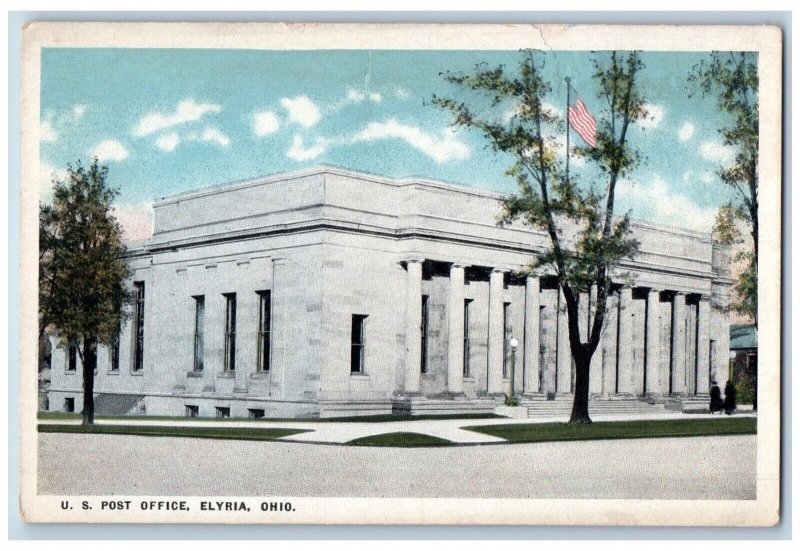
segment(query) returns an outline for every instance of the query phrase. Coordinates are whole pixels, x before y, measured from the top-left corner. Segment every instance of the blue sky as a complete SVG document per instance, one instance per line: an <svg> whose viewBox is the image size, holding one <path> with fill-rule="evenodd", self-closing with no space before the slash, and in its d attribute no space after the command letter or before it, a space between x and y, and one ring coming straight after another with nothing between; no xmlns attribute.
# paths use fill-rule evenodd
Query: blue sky
<svg viewBox="0 0 800 551"><path fill-rule="evenodd" d="M46 199L51 174L62 175L67 163L97 155L109 166L111 183L120 189L119 216L131 238L147 237L151 221L150 206L154 198L203 187L325 163L390 176L421 176L505 192L514 191L515 183L503 174L510 160L491 151L477 132L450 129L448 114L428 103L433 94L468 99L439 76L445 70L470 71L476 63L503 64L512 71L518 66L518 51L293 51L121 49L50 49L42 51L41 108L41 195ZM712 98L688 97L687 73L706 53L645 53L641 84L652 116L629 136L645 159L619 190L619 210L630 210L634 218L690 229L709 230L717 207L731 196L714 173L719 165L730 161L732 153L722 145L717 130L726 120ZM563 116L565 100L564 76L570 76L575 89L596 117L603 114L592 77L592 57L608 55L588 52L548 52L544 58L544 77L554 86L549 102ZM571 166L585 182L594 181L593 167L576 159ZM491 114L502 118L503 105Z"/></svg>

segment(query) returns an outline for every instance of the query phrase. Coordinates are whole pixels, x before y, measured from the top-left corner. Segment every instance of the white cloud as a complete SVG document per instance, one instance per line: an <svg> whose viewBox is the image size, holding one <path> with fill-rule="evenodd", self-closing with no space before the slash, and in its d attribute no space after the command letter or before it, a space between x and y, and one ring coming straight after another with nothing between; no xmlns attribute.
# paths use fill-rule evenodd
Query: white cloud
<svg viewBox="0 0 800 551"><path fill-rule="evenodd" d="M724 165L732 163L735 158L734 149L719 142L711 141L706 141L701 144L700 149L701 156L707 160L719 164Z"/></svg>
<svg viewBox="0 0 800 551"><path fill-rule="evenodd" d="M58 170L46 163L42 162L41 161L39 173L40 177L39 182L39 188L40 200L45 201L49 201L51 197L53 188L53 180L64 181L68 178L68 174L67 170Z"/></svg>
<svg viewBox="0 0 800 551"><path fill-rule="evenodd" d="M170 134L162 136L156 140L156 146L163 151L170 152L174 151L180 142L179 136L175 133L170 133Z"/></svg>
<svg viewBox="0 0 800 551"><path fill-rule="evenodd" d="M700 174L700 180L705 183L710 183L714 181L716 176L712 173L707 171L704 171L704 172Z"/></svg>
<svg viewBox="0 0 800 551"><path fill-rule="evenodd" d="M264 111L253 114L252 119L252 125L255 136L266 136L274 133L280 128L280 122L276 114L271 111Z"/></svg>
<svg viewBox="0 0 800 551"><path fill-rule="evenodd" d="M73 116L74 116L76 120L82 118L86 112L87 108L88 107L84 104L77 104L73 106L72 110Z"/></svg>
<svg viewBox="0 0 800 551"><path fill-rule="evenodd" d="M116 140L105 140L98 143L91 151L92 157L97 157L100 162L108 160L117 161L125 160L128 157L129 153L122 143Z"/></svg>
<svg viewBox="0 0 800 551"><path fill-rule="evenodd" d="M380 103L383 98L381 93L375 92L365 92L350 88L352 89L348 89L346 96L347 100L353 102L361 102L367 99L375 103Z"/></svg>
<svg viewBox="0 0 800 551"><path fill-rule="evenodd" d="M115 206L113 213L122 227L126 241L140 240L150 238L153 233L153 209L151 203L136 203L138 204L122 205Z"/></svg>
<svg viewBox="0 0 800 551"><path fill-rule="evenodd" d="M395 96L400 99L407 99L411 96L410 92L406 89L400 86L397 86L393 87L392 91Z"/></svg>
<svg viewBox="0 0 800 551"><path fill-rule="evenodd" d="M689 121L685 121L681 127L678 133L679 139L681 142L685 142L691 139L695 132L695 125Z"/></svg>
<svg viewBox="0 0 800 551"><path fill-rule="evenodd" d="M53 127L49 120L44 120L40 125L40 141L42 142L53 143L57 142L59 138L59 134Z"/></svg>
<svg viewBox="0 0 800 551"><path fill-rule="evenodd" d="M206 127L203 132L201 136L201 140L208 142L213 142L223 147L227 147L230 143L230 139L227 135L217 128L213 127Z"/></svg>
<svg viewBox="0 0 800 551"><path fill-rule="evenodd" d="M654 223L693 230L707 232L712 229L716 214L716 207L699 207L690 197L673 192L662 178L656 176L647 184L635 184L628 180L621 180L617 188L617 196L620 200L620 206L626 205L633 209L635 217L641 218L643 213L650 213L645 219Z"/></svg>
<svg viewBox="0 0 800 551"><path fill-rule="evenodd" d="M310 128L316 124L321 120L321 114L317 105L306 96L299 96L292 98L285 98L281 99L281 105L285 108L289 115L290 120L306 128Z"/></svg>
<svg viewBox="0 0 800 551"><path fill-rule="evenodd" d="M460 160L468 158L471 152L467 145L458 140L454 131L448 128L443 132L441 137L426 132L417 127L403 124L392 118L384 122L371 122L361 131L352 137L352 142L369 142L386 139L398 139L402 140L431 158L439 164L453 160Z"/></svg>
<svg viewBox="0 0 800 551"><path fill-rule="evenodd" d="M651 104L645 104L644 107L647 112L647 116L638 122L638 125L643 129L653 129L659 126L664 119L665 111L662 106Z"/></svg>
<svg viewBox="0 0 800 551"><path fill-rule="evenodd" d="M286 153L287 157L296 161L306 161L315 159L327 151L328 147L328 141L322 138L318 138L312 146L305 147L303 138L295 134L291 147Z"/></svg>
<svg viewBox="0 0 800 551"><path fill-rule="evenodd" d="M132 132L136 136L146 136L157 131L198 120L208 113L218 113L223 109L219 104L201 103L197 103L193 98L189 98L180 102L174 112L170 114L152 113L145 115L138 123Z"/></svg>

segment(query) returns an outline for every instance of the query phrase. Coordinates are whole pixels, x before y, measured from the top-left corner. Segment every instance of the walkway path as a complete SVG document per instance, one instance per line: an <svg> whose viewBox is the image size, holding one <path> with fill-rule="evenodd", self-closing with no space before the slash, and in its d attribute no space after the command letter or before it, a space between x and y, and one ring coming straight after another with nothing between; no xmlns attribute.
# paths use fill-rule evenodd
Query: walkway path
<svg viewBox="0 0 800 551"><path fill-rule="evenodd" d="M312 443L341 444L359 438L381 434L399 432L411 432L424 434L445 439L455 443L470 444L493 443L504 442L505 439L462 429L469 426L524 423L566 422L568 417L560 416L549 418L521 419L495 418L483 419L456 419L410 420L379 422L338 422L241 420L197 420L187 419L165 420L131 419L100 419L95 422L99 425L133 425L195 427L297 428L311 431L288 436L279 440ZM592 417L594 421L660 420L674 419L708 419L713 417L709 414L688 415L677 412L654 414L596 415ZM39 424L79 424L80 420L40 420ZM744 413L736 416L755 417L753 413Z"/></svg>

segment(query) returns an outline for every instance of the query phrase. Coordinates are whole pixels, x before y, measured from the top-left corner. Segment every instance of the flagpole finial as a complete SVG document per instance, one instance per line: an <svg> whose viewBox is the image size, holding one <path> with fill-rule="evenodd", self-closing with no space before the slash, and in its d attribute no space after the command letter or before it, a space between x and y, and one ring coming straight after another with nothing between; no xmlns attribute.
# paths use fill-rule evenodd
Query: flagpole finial
<svg viewBox="0 0 800 551"><path fill-rule="evenodd" d="M565 76L565 80L567 84L569 84L571 80L571 78L567 76L566 78Z"/></svg>

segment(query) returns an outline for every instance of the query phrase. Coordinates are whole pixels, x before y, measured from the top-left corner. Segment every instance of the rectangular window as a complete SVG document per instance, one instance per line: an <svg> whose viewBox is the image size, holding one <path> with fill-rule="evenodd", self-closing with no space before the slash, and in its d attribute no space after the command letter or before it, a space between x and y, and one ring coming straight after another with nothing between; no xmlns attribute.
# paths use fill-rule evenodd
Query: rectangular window
<svg viewBox="0 0 800 551"><path fill-rule="evenodd" d="M503 359L503 378L509 377L509 369L511 354L511 350L509 342L512 335L512 327L510 315L511 312L510 303L503 303L503 329L504 341L503 352L504 350Z"/></svg>
<svg viewBox="0 0 800 551"><path fill-rule="evenodd" d="M464 322L463 345L463 377L470 377L470 306L473 301L469 299L464 301Z"/></svg>
<svg viewBox="0 0 800 551"><path fill-rule="evenodd" d="M68 348L67 358L67 362L66 371L77 371L77 344L70 344Z"/></svg>
<svg viewBox="0 0 800 551"><path fill-rule="evenodd" d="M185 408L185 416L189 418L195 418L199 417L199 406L197 405L186 405Z"/></svg>
<svg viewBox="0 0 800 551"><path fill-rule="evenodd" d="M111 345L110 352L110 371L115 372L119 370L120 335L118 331L115 335Z"/></svg>
<svg viewBox="0 0 800 551"><path fill-rule="evenodd" d="M229 418L230 416L230 407L216 407L216 417L219 418Z"/></svg>
<svg viewBox="0 0 800 551"><path fill-rule="evenodd" d="M204 368L204 323L205 301L204 296L194 296L195 304L194 345L194 353L193 370L200 373Z"/></svg>
<svg viewBox="0 0 800 551"><path fill-rule="evenodd" d="M225 332L224 339L224 369L227 371L235 371L236 362L236 293L222 295L226 298Z"/></svg>
<svg viewBox="0 0 800 551"><path fill-rule="evenodd" d="M364 373L365 329L366 315L353 315L351 327L351 373Z"/></svg>
<svg viewBox="0 0 800 551"><path fill-rule="evenodd" d="M428 352L428 309L429 295L422 295L421 326L421 373L428 373L428 364L427 360Z"/></svg>
<svg viewBox="0 0 800 551"><path fill-rule="evenodd" d="M248 409L250 419L260 419L265 417L265 410L263 409Z"/></svg>
<svg viewBox="0 0 800 551"><path fill-rule="evenodd" d="M132 364L132 371L137 372L143 370L143 349L144 327L145 288L145 282L134 282L134 317L133 322L134 336L134 340Z"/></svg>
<svg viewBox="0 0 800 551"><path fill-rule="evenodd" d="M64 411L68 413L71 413L75 411L75 399L73 398L65 398L64 407Z"/></svg>
<svg viewBox="0 0 800 551"><path fill-rule="evenodd" d="M271 347L271 291L267 290L258 292L259 298L259 320L258 331L257 354L257 371L269 371L271 364L270 345Z"/></svg>

